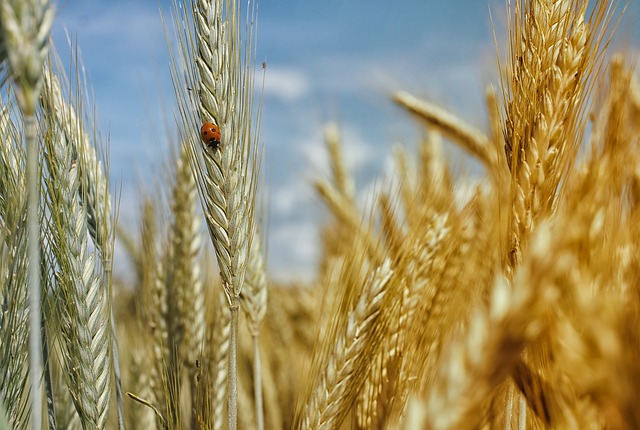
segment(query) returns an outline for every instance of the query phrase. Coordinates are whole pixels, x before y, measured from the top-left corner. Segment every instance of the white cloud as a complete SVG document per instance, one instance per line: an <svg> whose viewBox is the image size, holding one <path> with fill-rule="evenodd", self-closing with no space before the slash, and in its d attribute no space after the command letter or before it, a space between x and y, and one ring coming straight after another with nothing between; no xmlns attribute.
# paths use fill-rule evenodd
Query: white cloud
<svg viewBox="0 0 640 430"><path fill-rule="evenodd" d="M307 76L300 70L292 68L276 67L267 66L265 78L264 91L265 96L271 96L280 99L285 102L293 102L297 101L309 92L310 86Z"/></svg>
<svg viewBox="0 0 640 430"><path fill-rule="evenodd" d="M269 233L269 267L271 277L280 281L302 280L307 281L313 279L321 249L318 234L318 225L312 221L304 221L296 223L286 223L271 229Z"/></svg>
<svg viewBox="0 0 640 430"><path fill-rule="evenodd" d="M340 149L346 169L352 175L369 166L378 155L373 142L368 142L363 136L359 128L352 124L340 124L338 127L340 141L341 145ZM301 143L297 146L310 167L315 174L330 175L330 161L324 135L322 130L318 130L313 134L306 138L301 139Z"/></svg>
<svg viewBox="0 0 640 430"><path fill-rule="evenodd" d="M307 204L313 199L311 186L310 182L303 179L290 181L285 185L279 187L271 192L270 202L270 207L271 211L274 216L281 216L290 215L295 210L303 205Z"/></svg>

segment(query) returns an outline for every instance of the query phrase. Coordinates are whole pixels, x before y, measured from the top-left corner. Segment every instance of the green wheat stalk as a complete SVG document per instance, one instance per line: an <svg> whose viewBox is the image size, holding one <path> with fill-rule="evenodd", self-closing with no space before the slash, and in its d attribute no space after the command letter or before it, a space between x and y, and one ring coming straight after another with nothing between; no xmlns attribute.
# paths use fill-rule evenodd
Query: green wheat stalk
<svg viewBox="0 0 640 430"><path fill-rule="evenodd" d="M73 400L83 425L101 429L106 428L111 388L112 343L109 274L110 268L100 256L108 244L96 242L96 251L90 251L89 237L91 232L87 207L88 187L87 175L80 172L82 166L86 169L87 150L82 123L73 112L73 108L63 100L60 87L53 75L46 73L45 80L44 104L48 122L48 135L45 143L49 176L46 180L48 194L47 202L51 216L51 238L53 242L51 249L57 264L56 282L57 308L62 321L63 343L63 361L69 376L68 382Z"/></svg>
<svg viewBox="0 0 640 430"><path fill-rule="evenodd" d="M42 85L42 72L47 53L47 42L54 15L54 11L47 0L2 0L0 4L0 61L8 60L11 75L15 82L17 100L24 117L24 133L26 142L27 202L27 233L29 294L29 346L32 412L32 426L34 430L41 428L42 414L42 401L40 379L42 372L42 345L40 314L41 299L40 272L40 236L38 200L39 202L38 147L36 141L36 126L35 113Z"/></svg>
<svg viewBox="0 0 640 430"><path fill-rule="evenodd" d="M28 392L28 370L27 366L28 340L27 265L27 238L26 231L27 201L23 191L26 185L26 179L24 171L25 155L20 135L11 120L9 107L1 111L0 124L0 195L0 240L1 247L0 276L1 309L0 315L0 400L6 407L9 422L16 428L27 428L29 413L25 396Z"/></svg>

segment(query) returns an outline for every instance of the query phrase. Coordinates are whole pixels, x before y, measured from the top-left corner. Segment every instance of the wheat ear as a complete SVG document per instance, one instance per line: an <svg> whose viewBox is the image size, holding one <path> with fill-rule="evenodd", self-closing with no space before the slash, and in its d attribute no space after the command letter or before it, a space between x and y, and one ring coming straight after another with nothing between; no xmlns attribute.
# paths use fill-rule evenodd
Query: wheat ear
<svg viewBox="0 0 640 430"><path fill-rule="evenodd" d="M267 276L265 263L259 234L254 233L254 238L251 247L249 258L246 280L246 286L241 295L241 304L246 315L253 342L253 372L256 424L258 430L264 430L263 398L262 393L262 373L260 347L260 326L267 310Z"/></svg>
<svg viewBox="0 0 640 430"><path fill-rule="evenodd" d="M87 224L90 236L99 252L102 288L105 292L107 313L110 317L111 334L109 334L112 343L110 360L112 360L115 381L118 428L122 430L124 426L124 415L119 360L119 350L115 332L115 322L111 299L112 295L112 280L115 231L115 216L112 212L111 198L108 173L109 165L102 162L98 156L100 137L95 128L95 122L85 115L82 91L88 92L86 77L76 74L74 80L78 86L75 96L75 105L73 109L63 100L60 86L55 76L47 73L45 77L45 85L51 88L51 94L57 114L67 117L60 125L78 161L78 172L80 176L79 197L86 209ZM84 128L93 127L91 136ZM83 68L77 64L76 69Z"/></svg>
<svg viewBox="0 0 640 430"><path fill-rule="evenodd" d="M341 145L341 138L338 127L335 123L327 123L324 128L324 134L329 154L333 183L338 191L344 198L352 203L355 210L355 187L353 178L348 172L344 163L342 155L340 151Z"/></svg>
<svg viewBox="0 0 640 430"><path fill-rule="evenodd" d="M169 356L168 331L166 320L167 307L166 302L166 286L164 280L163 263L158 254L156 241L158 236L155 212L156 208L151 198L147 197L143 201L141 210L140 229L141 239L140 264L141 312L143 330L147 331L151 340L148 353L151 358L151 363L148 369L149 375L150 394L146 401L158 408L165 400L163 386L164 370ZM159 418L156 422L160 424Z"/></svg>
<svg viewBox="0 0 640 430"><path fill-rule="evenodd" d="M238 309L246 271L253 231L255 198L259 163L257 157L257 136L259 129L254 123L253 86L254 80L253 59L255 6L249 1L246 39L241 36L240 8L236 0L208 2L200 0L189 4L193 16L185 15L177 26L186 81L177 60L173 55L172 74L179 104L191 164L197 181L208 229L215 249L219 268L230 311L230 326L228 414L230 430L237 428L237 345ZM199 125L205 122L214 122L221 130L221 140L218 146L201 143L197 136ZM186 95L186 87L195 88L194 94Z"/></svg>
<svg viewBox="0 0 640 430"><path fill-rule="evenodd" d="M20 136L10 120L9 107L1 111L0 124L0 195L8 197L0 199L0 250L2 257L0 264L0 288L2 313L0 315L0 400L5 405L8 421L14 427L26 427L29 414L28 404L25 400L29 379L25 363L28 359L28 297L26 273L27 267L27 238L25 233L27 202L23 191L26 184L26 178L24 172L25 156Z"/></svg>
<svg viewBox="0 0 640 430"><path fill-rule="evenodd" d="M178 326L178 338L173 341L178 347L179 360L187 368L191 391L192 410L196 410L196 361L201 358L204 346L205 316L205 299L200 270L200 251L202 240L200 230L201 223L197 211L197 187L189 165L186 147L182 147L176 161L175 172L175 181L172 192L171 211L173 216L169 238L171 258L171 268L168 283L172 291L172 295L177 296L176 314L172 315Z"/></svg>
<svg viewBox="0 0 640 430"><path fill-rule="evenodd" d="M145 399L153 398L154 395L151 382L149 378L150 374L147 363L145 363L144 355L137 351L133 353L131 373L132 380L131 385L134 391L139 394L140 398ZM133 407L130 416L129 425L134 429L138 428L143 429L153 429L157 424L157 419L152 408L146 407ZM151 402L149 404L154 405Z"/></svg>
<svg viewBox="0 0 640 430"><path fill-rule="evenodd" d="M29 297L29 348L32 413L32 430L40 429L42 420L42 400L40 380L42 372L42 346L40 313L41 301L40 265L39 191L38 159L39 152L36 140L36 126L35 113L42 86L43 67L47 56L49 32L53 21L54 11L47 0L3 0L0 4L0 40L3 44L0 49L1 61L8 60L12 77L15 79L17 100L23 114L26 145L27 197L27 230Z"/></svg>
<svg viewBox="0 0 640 430"><path fill-rule="evenodd" d="M489 307L477 309L470 321L468 332L449 345L448 353L440 366L440 371L430 390L427 404L429 420L433 429L467 429L476 428L481 424L483 403L491 393L514 369L524 348L539 336L546 326L544 314L549 306L556 301L557 293L548 274L553 261L549 254L552 243L548 229L540 229L531 247L529 257L517 273L512 286L502 277L497 278L494 284Z"/></svg>
<svg viewBox="0 0 640 430"><path fill-rule="evenodd" d="M398 92L393 97L395 102L409 111L418 119L428 125L436 129L449 138L459 144L467 151L481 160L490 171L495 170L497 159L496 154L490 146L489 141L485 134L460 120L459 118L437 106L417 98L406 92Z"/></svg>
<svg viewBox="0 0 640 430"><path fill-rule="evenodd" d="M322 367L310 396L305 402L299 417L300 429L327 429L338 428L343 420L349 407L353 403L366 375L362 369L366 369L366 364L373 353L377 352L375 347L384 324L380 325L382 306L385 302L392 273L390 261L386 260L383 265L373 271L364 284L362 292L354 307L346 316L345 324L336 331L333 346L326 356L326 361Z"/></svg>
<svg viewBox="0 0 640 430"><path fill-rule="evenodd" d="M230 336L230 317L229 310L225 305L225 300L222 292L218 292L215 302L215 308L216 320L215 320L209 344L211 345L211 366L212 384L211 389L213 398L213 402L211 416L212 423L210 424L214 430L220 430L224 427L225 417L225 398L227 394L228 364L228 360Z"/></svg>
<svg viewBox="0 0 640 430"><path fill-rule="evenodd" d="M86 426L98 427L98 394L95 384L94 356L92 346L92 335L89 322L90 312L86 305L89 290L96 288L98 281L94 274L94 256L88 253L87 242L87 234L85 230L83 207L75 200L79 186L77 164L72 161L69 145L48 145L48 168L50 173L48 202L55 217L51 235L53 239L52 252L60 269L56 278L60 298L57 302L62 320L62 331L65 335L65 343L66 351L63 359L66 370L69 374L68 386L81 419ZM62 141L60 134L54 136Z"/></svg>
<svg viewBox="0 0 640 430"><path fill-rule="evenodd" d="M553 210L563 184L562 179L572 166L582 139L586 122L590 91L601 66L603 47L612 14L609 2L598 2L589 19L585 21L587 1L538 0L527 2L519 0L515 4L515 12L509 26L510 68L504 88L506 89L505 154L511 173L512 212L508 262L511 272L521 259L521 252L538 217Z"/></svg>
<svg viewBox="0 0 640 430"><path fill-rule="evenodd" d="M66 337L66 360L72 360L79 355L90 368L79 370L70 361L65 363L70 375L70 388L77 408L84 425L91 423L98 428L106 428L111 389L112 340L110 310L110 286L104 282L104 268L97 261L98 253L89 251L89 230L86 206L86 191L82 191L79 165L83 163L82 151L88 149L74 145L83 137L82 123L69 113L74 109L62 99L62 93L54 77L47 72L45 80L45 110L49 116L49 139L45 141L48 155L47 161L50 177L46 182L48 190L48 202L53 218L52 234L55 245L51 250L61 270L57 277L61 297L59 305Z"/></svg>

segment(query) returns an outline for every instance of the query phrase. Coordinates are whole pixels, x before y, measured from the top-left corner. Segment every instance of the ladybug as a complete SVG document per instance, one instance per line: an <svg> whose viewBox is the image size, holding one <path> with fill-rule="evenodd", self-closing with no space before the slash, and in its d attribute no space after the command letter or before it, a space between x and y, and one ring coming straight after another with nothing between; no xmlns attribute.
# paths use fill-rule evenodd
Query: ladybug
<svg viewBox="0 0 640 430"><path fill-rule="evenodd" d="M210 122L207 122L202 125L200 132L200 135L202 140L209 148L214 149L218 148L220 144L221 138L221 134L218 126Z"/></svg>

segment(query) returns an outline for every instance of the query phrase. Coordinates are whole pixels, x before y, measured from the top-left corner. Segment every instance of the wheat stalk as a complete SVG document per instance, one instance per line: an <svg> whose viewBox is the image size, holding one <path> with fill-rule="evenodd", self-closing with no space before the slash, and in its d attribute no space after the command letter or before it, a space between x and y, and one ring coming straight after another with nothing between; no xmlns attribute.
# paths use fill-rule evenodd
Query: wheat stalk
<svg viewBox="0 0 640 430"><path fill-rule="evenodd" d="M525 3L520 0L515 5L515 13L509 28L510 62L506 94L505 152L511 172L511 187L513 207L509 262L511 270L521 260L521 250L534 227L536 218L552 210L555 204L562 178L575 160L585 127L586 115L592 83L599 70L602 56L600 50L604 43L611 16L607 2L598 2L589 20L585 21L587 2L583 0L561 1L548 1L538 0Z"/></svg>
<svg viewBox="0 0 640 430"><path fill-rule="evenodd" d="M204 346L205 316L205 299L199 265L199 257L201 245L200 221L196 212L197 196L197 187L190 168L186 148L182 147L176 161L175 180L172 195L171 207L172 219L169 236L170 250L170 270L168 284L176 301L175 312L172 317L178 327L173 342L177 347L180 362L187 367L191 390L192 409L196 409L196 361L201 358Z"/></svg>
<svg viewBox="0 0 640 430"><path fill-rule="evenodd" d="M514 290L510 290L505 280L499 279L495 284L489 309L477 311L470 322L468 334L451 345L447 357L443 362L439 378L434 381L427 403L429 421L431 429L470 429L479 427L482 417L480 407L491 391L508 376L525 345L537 337L544 326L541 318L542 312L552 296L548 294L533 293L531 286L523 283L518 278Z"/></svg>
<svg viewBox="0 0 640 430"><path fill-rule="evenodd" d="M112 343L110 360L113 360L119 430L124 428L124 417L118 347L115 331L114 313L111 307L113 260L115 233L115 224L109 188L108 165L104 166L97 153L99 136L93 127L93 141L85 129L85 124L93 125L90 118L83 118L84 110L82 90L87 92L86 79L76 75L74 80L77 84L74 109L63 100L61 88L56 77L46 72L45 77L46 96L52 98L52 105L56 115L60 118L59 123L68 142L74 158L78 158L78 173L80 177L78 195L86 210L85 214L89 233L95 246L99 250L102 288L107 296L106 311L110 318L111 331L110 336ZM84 88L80 87L84 81Z"/></svg>
<svg viewBox="0 0 640 430"><path fill-rule="evenodd" d="M299 416L299 429L327 429L339 427L346 413L345 406L353 402L364 379L365 364L375 349L376 342L380 340L377 336L384 325L380 324L382 307L387 295L389 282L392 276L391 263L387 260L384 264L375 270L364 283L362 293L354 308L347 315L343 326L336 331L333 346L327 354L324 364L309 398L305 400L303 408Z"/></svg>
<svg viewBox="0 0 640 430"><path fill-rule="evenodd" d="M495 152L491 150L488 139L484 134L461 120L452 114L437 106L423 100L417 98L406 92L398 92L393 96L393 100L398 104L406 109L420 120L426 124L433 127L449 138L459 144L466 150L473 155L479 158L487 167L491 171L495 170L497 160Z"/></svg>
<svg viewBox="0 0 640 430"><path fill-rule="evenodd" d="M267 276L263 253L259 234L253 234L254 238L251 247L246 278L246 286L241 295L241 304L245 313L251 334L253 343L253 373L256 423L258 430L264 430L264 420L262 388L262 367L260 349L260 326L267 310Z"/></svg>
<svg viewBox="0 0 640 430"><path fill-rule="evenodd" d="M342 196L347 200L350 201L355 209L355 191L354 180L348 172L345 165L340 151L341 143L341 138L337 124L333 123L327 123L324 128L324 134L329 154L333 183Z"/></svg>
<svg viewBox="0 0 640 430"><path fill-rule="evenodd" d="M146 398L149 403L157 407L165 401L164 391L162 382L165 374L164 370L169 356L169 339L166 318L167 311L166 286L164 280L163 261L159 258L157 250L157 226L155 214L156 208L150 198L144 198L142 205L140 227L141 242L140 263L140 285L142 305L141 313L143 326L152 341L149 346L151 359L151 364L149 368L149 375L150 395Z"/></svg>
<svg viewBox="0 0 640 430"><path fill-rule="evenodd" d="M0 3L0 40L2 44L0 61L8 60L11 74L16 84L16 96L24 117L24 129L27 151L26 157L27 185L27 236L28 258L29 300L29 348L32 413L32 426L34 430L41 428L42 403L41 389L39 380L42 370L41 356L42 350L40 311L41 303L40 263L39 201L38 148L35 140L36 132L35 113L42 85L42 71L47 55L47 43L54 13L53 9L46 0L5 0Z"/></svg>
<svg viewBox="0 0 640 430"><path fill-rule="evenodd" d="M224 425L224 414L225 398L227 394L228 362L228 357L230 345L230 316L228 308L224 304L225 302L220 291L215 302L216 319L211 337L210 346L211 350L210 354L212 363L212 385L211 389L213 408L211 415L212 425L213 429L218 430L222 429Z"/></svg>
<svg viewBox="0 0 640 430"><path fill-rule="evenodd" d="M28 297L26 273L27 269L27 238L25 233L26 219L26 199L23 192L26 182L24 171L25 155L18 132L10 121L9 108L5 107L1 112L0 123L0 182L0 230L1 255L0 270L0 293L1 297L0 332L0 399L5 406L9 424L16 427L26 427L29 413L25 399L28 377L26 362L28 358Z"/></svg>
<svg viewBox="0 0 640 430"><path fill-rule="evenodd" d="M215 250L219 268L231 313L229 361L229 429L237 428L237 374L236 357L238 309L246 271L253 231L255 196L257 183L258 163L256 150L258 129L254 124L253 91L254 73L252 67L255 9L250 1L249 6L246 40L241 37L239 4L234 0L227 1L217 0L212 2L199 1L189 4L193 16L179 17L183 21L176 26L186 75L186 82L176 58L172 53L172 74L180 109L191 164L197 181L206 221ZM216 123L222 134L220 145L217 149L200 143L194 136L199 125L207 121ZM190 95L185 94L185 87L197 88L197 93Z"/></svg>
<svg viewBox="0 0 640 430"><path fill-rule="evenodd" d="M98 267L96 253L89 251L88 242L89 231L86 207L79 198L82 194L79 167L81 156L72 142L77 142L82 134L82 123L68 113L73 109L62 100L60 89L51 75L47 74L45 80L46 90L44 94L45 106L50 122L50 139L46 140L47 162L50 177L47 181L48 203L52 216L51 234L55 245L51 250L61 271L56 277L61 297L59 308L63 322L62 329L67 334L65 363L69 376L70 389L83 424L106 428L110 396L112 348L110 309L110 286L104 283L103 267ZM70 361L78 356L88 367L79 371Z"/></svg>

